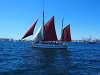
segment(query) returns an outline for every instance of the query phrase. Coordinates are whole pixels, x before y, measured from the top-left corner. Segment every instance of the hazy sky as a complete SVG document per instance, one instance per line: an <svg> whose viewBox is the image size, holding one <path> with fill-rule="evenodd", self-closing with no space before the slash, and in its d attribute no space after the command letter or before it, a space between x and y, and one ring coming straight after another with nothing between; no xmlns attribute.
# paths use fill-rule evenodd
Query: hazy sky
<svg viewBox="0 0 100 75"><path fill-rule="evenodd" d="M58 39L59 37L60 39L61 27L61 21L63 17L64 19L64 27L69 24L71 25L71 31L72 39L78 39L89 38L90 36L91 35L93 39L100 39L100 0L44 0L45 8L44 6L45 12L45 23L53 16L55 16L55 24L57 32ZM39 20L36 26L34 34L42 23L42 0L0 0L0 38L8 38L21 39L24 34L36 19L40 19ZM34 35L28 38L26 39L32 39Z"/></svg>

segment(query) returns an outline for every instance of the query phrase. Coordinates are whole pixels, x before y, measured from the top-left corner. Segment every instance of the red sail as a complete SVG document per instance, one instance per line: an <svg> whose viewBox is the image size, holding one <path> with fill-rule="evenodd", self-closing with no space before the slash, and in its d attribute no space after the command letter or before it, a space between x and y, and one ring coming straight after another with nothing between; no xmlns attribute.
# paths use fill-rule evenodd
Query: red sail
<svg viewBox="0 0 100 75"><path fill-rule="evenodd" d="M36 24L38 20L35 21L35 22L26 33L23 37L22 39L23 39L31 35L33 35L33 32Z"/></svg>
<svg viewBox="0 0 100 75"><path fill-rule="evenodd" d="M44 27L44 40L42 41L57 41L57 37L55 29L54 19L54 15L46 24Z"/></svg>
<svg viewBox="0 0 100 75"><path fill-rule="evenodd" d="M63 31L62 37L62 41L66 42L70 42L71 41L71 37L70 28L70 24L64 28Z"/></svg>

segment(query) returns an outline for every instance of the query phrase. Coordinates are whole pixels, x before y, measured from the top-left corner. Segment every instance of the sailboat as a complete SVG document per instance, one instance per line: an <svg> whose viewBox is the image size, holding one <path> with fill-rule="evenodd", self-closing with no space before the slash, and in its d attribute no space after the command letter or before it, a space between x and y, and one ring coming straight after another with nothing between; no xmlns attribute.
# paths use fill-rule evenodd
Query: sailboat
<svg viewBox="0 0 100 75"><path fill-rule="evenodd" d="M70 24L64 28L63 29L63 24L62 22L62 26L61 33L62 31L61 35L61 39L59 41L56 34L55 26L54 17L54 15L45 25L44 22L44 9L43 11L43 23L40 27L37 32L34 36L33 40L34 44L33 42L33 48L47 48L51 49L55 48L59 49L57 48L66 49L67 47L67 42L70 42L71 40L70 25ZM22 38L23 39L31 35L33 35L34 30L37 22L39 20L36 20L26 33Z"/></svg>
<svg viewBox="0 0 100 75"><path fill-rule="evenodd" d="M58 40L57 37L56 33L54 20L54 16L44 25L45 26L41 25L34 37L33 42L34 40L33 47L36 48L50 48L48 49L53 48L59 48L63 49L67 48L67 42L70 42L71 40L70 25L70 24L63 29L62 32L61 40ZM23 39L31 35L33 35L33 32L36 24L38 20L35 21L35 22L31 27L22 38Z"/></svg>

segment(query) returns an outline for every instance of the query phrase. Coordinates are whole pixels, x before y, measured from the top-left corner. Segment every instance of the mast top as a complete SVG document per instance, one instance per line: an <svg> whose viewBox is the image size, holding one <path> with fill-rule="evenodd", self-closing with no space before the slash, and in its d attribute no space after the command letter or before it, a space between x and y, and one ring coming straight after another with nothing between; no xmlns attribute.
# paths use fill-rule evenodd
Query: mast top
<svg viewBox="0 0 100 75"><path fill-rule="evenodd" d="M62 25L64 21L64 18L62 18Z"/></svg>
<svg viewBox="0 0 100 75"><path fill-rule="evenodd" d="M60 38L62 41L63 29L63 24L64 18L60 21L62 21L61 33L61 38Z"/></svg>

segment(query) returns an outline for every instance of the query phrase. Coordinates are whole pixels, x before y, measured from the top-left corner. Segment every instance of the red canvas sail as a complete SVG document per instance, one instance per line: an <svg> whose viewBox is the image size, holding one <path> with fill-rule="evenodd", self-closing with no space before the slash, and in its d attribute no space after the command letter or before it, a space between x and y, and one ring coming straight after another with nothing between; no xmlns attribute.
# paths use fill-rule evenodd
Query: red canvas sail
<svg viewBox="0 0 100 75"><path fill-rule="evenodd" d="M71 37L70 28L70 24L64 28L63 31L62 37L62 41L66 42L70 42L71 41Z"/></svg>
<svg viewBox="0 0 100 75"><path fill-rule="evenodd" d="M57 37L55 29L54 19L54 15L46 24L44 27L44 40L42 41L57 41Z"/></svg>
<svg viewBox="0 0 100 75"><path fill-rule="evenodd" d="M26 33L22 38L23 39L31 35L33 35L33 32L36 24L38 20L35 21L35 22Z"/></svg>

